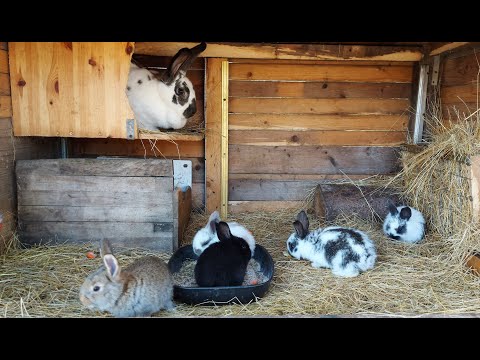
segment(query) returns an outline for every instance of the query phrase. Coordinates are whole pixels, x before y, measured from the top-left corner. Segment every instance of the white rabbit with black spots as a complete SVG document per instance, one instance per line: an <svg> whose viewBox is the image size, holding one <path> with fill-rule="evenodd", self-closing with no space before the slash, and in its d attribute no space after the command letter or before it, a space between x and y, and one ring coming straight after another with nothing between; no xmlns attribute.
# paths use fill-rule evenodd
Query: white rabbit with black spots
<svg viewBox="0 0 480 360"><path fill-rule="evenodd" d="M383 230L386 235L391 238L397 240L408 243L416 243L420 241L424 238L425 230L425 220L420 211L412 207L406 206L396 206L389 200L388 205L389 212L385 218L383 225Z"/></svg>
<svg viewBox="0 0 480 360"><path fill-rule="evenodd" d="M306 214L303 210L297 215L297 219L293 224L296 231L290 235L287 241L287 249L290 255L299 260L305 259L311 261L311 265L316 268L330 268L334 275L342 277L356 277L360 272L373 268L376 260L376 250L374 244L365 233L359 230L351 228L332 226L323 229L319 228L309 233L309 221Z"/></svg>
<svg viewBox="0 0 480 360"><path fill-rule="evenodd" d="M166 70L160 74L136 65L133 58L129 74L126 91L127 96L139 128L148 130L171 129L180 129L186 125L188 119L197 112L195 91L191 81L186 77L186 73L195 59L207 46L204 42L190 49L186 48L180 49L174 57Z"/></svg>

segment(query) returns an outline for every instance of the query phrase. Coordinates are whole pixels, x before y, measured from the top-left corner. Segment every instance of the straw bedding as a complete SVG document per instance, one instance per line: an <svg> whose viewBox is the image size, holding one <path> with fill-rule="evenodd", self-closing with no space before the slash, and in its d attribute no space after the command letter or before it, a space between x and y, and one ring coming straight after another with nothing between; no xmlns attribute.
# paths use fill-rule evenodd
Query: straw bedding
<svg viewBox="0 0 480 360"><path fill-rule="evenodd" d="M329 269L314 269L308 262L296 260L286 254L285 240L293 230L292 224L297 212L280 210L275 213L240 214L227 220L239 221L252 230L258 243L264 246L274 258L275 273L269 290L263 298L246 305L206 306L194 306L178 303L174 313L160 312L154 316L163 317L212 316L248 316L313 315L388 314L403 315L480 313L480 278L472 274L460 263L453 262L449 255L452 242L461 240L452 238L449 243L436 234L429 234L422 244L412 245L401 244L385 237L381 231L381 224L345 216L337 219L336 224L352 226L367 232L376 243L378 258L375 268L361 274L355 278L335 278ZM0 315L8 317L109 317L109 314L83 309L78 299L78 290L87 274L101 264L100 258L88 259L85 254L91 250L97 251L97 244L86 244L82 246L68 245L35 247L30 249L11 249L0 259ZM114 249L121 265L126 265L136 258L153 252L138 250ZM194 233L208 221L208 214L194 213L187 229L186 239L191 239ZM314 217L310 216L312 228L321 225ZM479 229L472 232L466 232L465 237L478 236ZM168 262L169 254L160 254L161 258Z"/></svg>

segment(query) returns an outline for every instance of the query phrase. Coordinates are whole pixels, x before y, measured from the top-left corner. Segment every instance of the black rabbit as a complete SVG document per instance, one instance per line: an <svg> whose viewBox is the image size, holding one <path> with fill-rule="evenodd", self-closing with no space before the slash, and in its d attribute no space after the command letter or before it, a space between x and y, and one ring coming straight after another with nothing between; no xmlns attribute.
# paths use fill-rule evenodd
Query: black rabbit
<svg viewBox="0 0 480 360"><path fill-rule="evenodd" d="M199 287L237 286L242 285L245 276L247 265L251 258L251 252L248 243L242 238L232 235L228 224L222 221L216 224L216 229L217 235L220 241L213 244L204 250L198 259L195 268L195 279Z"/></svg>

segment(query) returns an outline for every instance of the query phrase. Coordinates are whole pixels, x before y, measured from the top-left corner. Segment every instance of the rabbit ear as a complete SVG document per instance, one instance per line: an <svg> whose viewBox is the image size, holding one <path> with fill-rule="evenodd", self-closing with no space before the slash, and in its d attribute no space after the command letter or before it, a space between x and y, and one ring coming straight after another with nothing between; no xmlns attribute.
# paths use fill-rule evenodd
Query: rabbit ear
<svg viewBox="0 0 480 360"><path fill-rule="evenodd" d="M217 235L220 241L230 241L232 236L228 225L227 223L222 221L222 222L217 223L216 226Z"/></svg>
<svg viewBox="0 0 480 360"><path fill-rule="evenodd" d="M389 199L388 198L387 206L391 215L393 216L397 214L398 212L396 207L393 202Z"/></svg>
<svg viewBox="0 0 480 360"><path fill-rule="evenodd" d="M210 216L208 222L208 226L212 234L215 234L216 230L216 224L220 222L220 217L218 211L214 211Z"/></svg>
<svg viewBox="0 0 480 360"><path fill-rule="evenodd" d="M308 232L307 231L304 227L302 223L299 221L297 220L293 222L293 225L298 236L298 237L302 239L305 238Z"/></svg>
<svg viewBox="0 0 480 360"><path fill-rule="evenodd" d="M403 219L408 220L411 216L411 210L408 206L403 208L402 209L400 212L400 218Z"/></svg>
<svg viewBox="0 0 480 360"><path fill-rule="evenodd" d="M107 272L109 279L113 281L117 281L119 277L120 271L120 267L119 267L117 259L111 254L105 254L107 255L103 256L103 261L107 270Z"/></svg>
<svg viewBox="0 0 480 360"><path fill-rule="evenodd" d="M309 228L309 222L308 217L304 210L302 210L297 216L297 221L299 221L302 225L305 231L308 232Z"/></svg>
<svg viewBox="0 0 480 360"><path fill-rule="evenodd" d="M176 78L180 71L186 73L195 59L200 53L206 49L206 43L202 41L202 43L190 49L188 48L184 48L180 49L174 57L166 70L163 74L160 80L167 85L171 85Z"/></svg>
<svg viewBox="0 0 480 360"><path fill-rule="evenodd" d="M213 221L220 222L220 216L218 211L214 211L210 216L208 221L210 222Z"/></svg>
<svg viewBox="0 0 480 360"><path fill-rule="evenodd" d="M112 254L111 246L109 240L105 239L101 239L103 240L100 240L100 254L102 258L106 255L108 254Z"/></svg>

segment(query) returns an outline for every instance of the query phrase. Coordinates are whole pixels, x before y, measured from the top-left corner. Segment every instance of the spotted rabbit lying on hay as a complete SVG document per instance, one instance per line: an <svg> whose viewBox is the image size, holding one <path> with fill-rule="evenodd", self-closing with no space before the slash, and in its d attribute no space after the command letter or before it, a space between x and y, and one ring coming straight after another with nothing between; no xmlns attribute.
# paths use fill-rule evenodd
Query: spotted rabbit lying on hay
<svg viewBox="0 0 480 360"><path fill-rule="evenodd" d="M188 118L192 117L197 112L195 91L190 80L186 77L186 73L197 56L206 49L206 43L202 43L190 49L186 48L181 48L172 59L167 69L162 72L156 73L142 67L132 59L127 85L126 93L131 107L134 113L139 128L148 130L171 129L179 129L185 126Z"/></svg>

